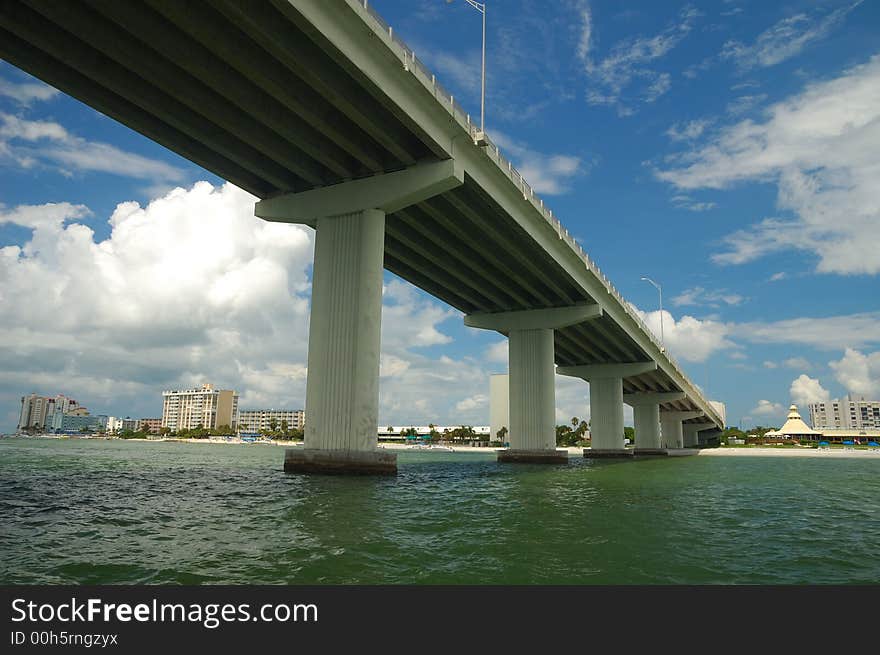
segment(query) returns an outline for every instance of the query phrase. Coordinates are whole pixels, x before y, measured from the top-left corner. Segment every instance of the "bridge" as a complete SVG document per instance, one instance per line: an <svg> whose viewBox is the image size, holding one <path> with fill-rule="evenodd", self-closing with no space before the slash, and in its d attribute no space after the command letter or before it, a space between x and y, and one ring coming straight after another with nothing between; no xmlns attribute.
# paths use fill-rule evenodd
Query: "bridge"
<svg viewBox="0 0 880 655"><path fill-rule="evenodd" d="M393 474L397 456L377 447L379 358L383 267L466 314L465 325L499 332L509 337L510 448L498 453L501 461L560 462L568 456L555 448L555 372L589 381L592 443L591 456L624 456L623 404L634 407L635 453L662 453L696 445L701 432L723 429L723 419L499 149L365 0L127 0L5 0L0 5L0 57L260 198L254 213L265 220L308 225L316 229L307 383L305 447L286 451L285 470Z"/></svg>

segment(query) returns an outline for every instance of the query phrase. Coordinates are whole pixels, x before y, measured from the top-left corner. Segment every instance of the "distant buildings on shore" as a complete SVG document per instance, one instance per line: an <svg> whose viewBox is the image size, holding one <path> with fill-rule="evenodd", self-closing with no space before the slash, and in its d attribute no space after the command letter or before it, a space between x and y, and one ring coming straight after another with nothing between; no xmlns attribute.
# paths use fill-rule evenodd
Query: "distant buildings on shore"
<svg viewBox="0 0 880 655"><path fill-rule="evenodd" d="M215 389L213 385L205 383L199 388L162 391L163 411L161 417L149 418L114 417L103 414L93 415L75 400L63 395L53 397L41 396L35 393L22 397L18 428L18 432L37 433L111 433L138 432L156 435L198 429L216 430L227 426L231 432L262 432L282 430L290 431L304 429L305 414L303 409L253 409L239 411L237 391Z"/></svg>
<svg viewBox="0 0 880 655"><path fill-rule="evenodd" d="M811 420L814 424L811 429L802 419L795 404L791 404L785 424L778 430L767 431L763 436L771 438L792 439L800 441L826 441L839 443L849 441L876 440L880 439L880 422L874 423L863 422L859 425L850 427L816 425L815 419L812 419L814 407L823 403L810 404ZM860 404L879 405L876 401L852 401ZM835 406L840 401L834 401Z"/></svg>
<svg viewBox="0 0 880 655"><path fill-rule="evenodd" d="M880 428L880 401L874 400L869 400L864 396L857 396L849 393L845 398L826 402L812 403L808 405L811 423L814 429L854 429L858 430L863 429Z"/></svg>

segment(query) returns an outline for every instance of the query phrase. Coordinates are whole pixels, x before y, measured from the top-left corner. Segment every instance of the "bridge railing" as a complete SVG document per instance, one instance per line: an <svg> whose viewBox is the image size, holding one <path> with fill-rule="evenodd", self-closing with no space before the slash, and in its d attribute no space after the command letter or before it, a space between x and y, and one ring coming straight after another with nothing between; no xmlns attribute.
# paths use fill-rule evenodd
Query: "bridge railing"
<svg viewBox="0 0 880 655"><path fill-rule="evenodd" d="M474 141L479 135L487 145L482 148L484 152L512 182L530 204L538 211L557 233L560 239L564 241L583 262L588 270L603 284L608 294L615 299L626 314L637 324L683 379L690 381L675 358L669 353L641 317L623 297L577 241L554 215L552 211L535 192L522 175L502 153L499 147L485 134L480 134L479 126L473 123L470 116L457 101L437 80L435 75L417 58L416 54L370 4L368 0L359 0L354 4L363 8L363 16L376 33L384 37L388 46L400 59L404 68L414 75ZM714 412L710 404L709 409Z"/></svg>

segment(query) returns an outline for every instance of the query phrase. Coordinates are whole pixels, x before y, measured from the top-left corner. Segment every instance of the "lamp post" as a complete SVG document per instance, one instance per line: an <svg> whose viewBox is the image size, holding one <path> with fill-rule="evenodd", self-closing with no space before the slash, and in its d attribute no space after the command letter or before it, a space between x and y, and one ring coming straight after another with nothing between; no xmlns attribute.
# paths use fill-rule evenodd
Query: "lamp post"
<svg viewBox="0 0 880 655"><path fill-rule="evenodd" d="M658 290L659 296L660 321L661 337L661 344L665 349L665 344L663 322L662 292L662 287L651 279L643 276L641 280L649 282L652 285Z"/></svg>
<svg viewBox="0 0 880 655"><path fill-rule="evenodd" d="M483 141L485 133L485 96L486 74L486 4L478 2L474 0L465 0L468 4L481 13L482 17L482 62L481 85L481 106L480 133L478 141ZM447 3L452 3L454 0L447 0Z"/></svg>

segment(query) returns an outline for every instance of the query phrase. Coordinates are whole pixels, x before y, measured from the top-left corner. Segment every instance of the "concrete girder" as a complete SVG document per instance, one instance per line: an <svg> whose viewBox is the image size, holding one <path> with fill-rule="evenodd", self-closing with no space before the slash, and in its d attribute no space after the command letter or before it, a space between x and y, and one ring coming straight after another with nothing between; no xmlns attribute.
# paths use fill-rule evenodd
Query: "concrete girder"
<svg viewBox="0 0 880 655"><path fill-rule="evenodd" d="M366 208L378 209L388 214L464 184L464 170L454 159L437 162L419 164L403 170L341 183L298 193L286 194L262 200L255 204L255 215L269 221L305 224L314 227L318 217L355 213Z"/></svg>
<svg viewBox="0 0 880 655"><path fill-rule="evenodd" d="M661 411L661 418L666 418L671 420L686 421L704 416L703 411Z"/></svg>
<svg viewBox="0 0 880 655"><path fill-rule="evenodd" d="M579 377L585 380L608 378L623 378L637 376L657 369L657 362L639 362L604 364L597 364L561 367L557 367L557 373L561 375Z"/></svg>
<svg viewBox="0 0 880 655"><path fill-rule="evenodd" d="M550 329L558 329L581 323L601 317L603 313L602 308L596 304L588 305L584 304L567 307L547 308L503 312L477 313L465 316L464 324L470 327L503 331Z"/></svg>
<svg viewBox="0 0 880 655"><path fill-rule="evenodd" d="M623 402L633 407L644 405L657 405L687 399L686 393L682 391L674 392L648 392L626 393L623 396Z"/></svg>

